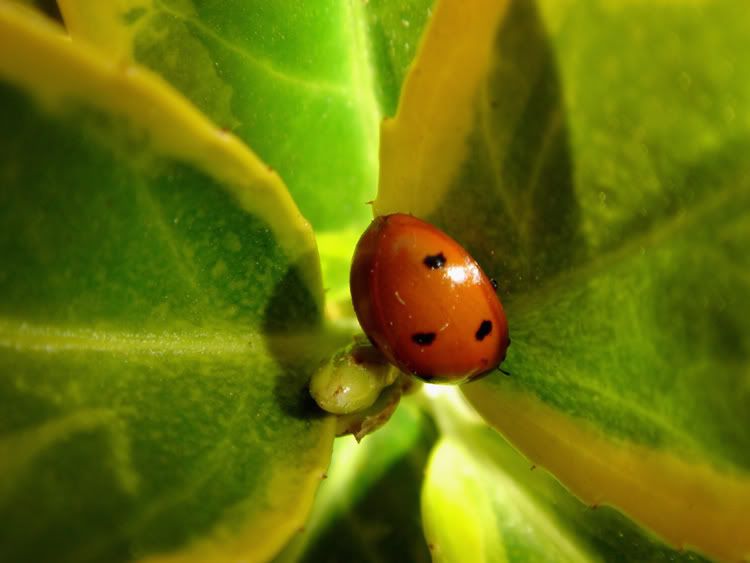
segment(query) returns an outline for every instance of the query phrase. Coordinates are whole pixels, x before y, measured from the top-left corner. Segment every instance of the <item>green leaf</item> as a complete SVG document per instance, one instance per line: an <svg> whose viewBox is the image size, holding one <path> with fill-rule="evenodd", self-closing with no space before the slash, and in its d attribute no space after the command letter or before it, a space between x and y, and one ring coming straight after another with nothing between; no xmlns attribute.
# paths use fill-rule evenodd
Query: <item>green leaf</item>
<svg viewBox="0 0 750 563"><path fill-rule="evenodd" d="M171 0L103 2L96 6L85 0L61 0L61 8L73 37L89 40L120 57L130 57L158 72L222 127L238 135L283 177L306 218L320 231L339 231L353 226L361 232L372 216L366 202L374 197L377 172L378 124L383 110L393 111L405 70L414 53L431 0L412 0L406 3L390 0L309 2L305 1L248 3L243 0L196 2Z"/></svg>
<svg viewBox="0 0 750 563"><path fill-rule="evenodd" d="M426 536L435 562L488 561L583 561L594 559L571 540L545 512L528 499L515 481L496 467L483 464L472 457L474 443L468 446L459 440L443 439L433 453L427 473L423 493L423 501Z"/></svg>
<svg viewBox="0 0 750 563"><path fill-rule="evenodd" d="M82 0L61 0L60 5L73 37L88 40L119 58L131 58L157 71L218 124L238 135L282 176L306 218L311 221L318 234L330 317L349 314L348 269L356 240L371 218L371 209L365 204L374 197L377 172L378 125L381 115L393 113L404 76L416 49L432 0L396 2L392 0L262 3L252 7L240 0L197 3L160 0L151 4L138 0L95 3Z"/></svg>
<svg viewBox="0 0 750 563"><path fill-rule="evenodd" d="M329 457L334 427L332 419L320 416L305 391L311 365L337 345L321 330L321 278L312 234L278 177L232 136L221 132L156 77L139 67L114 65L66 39L57 29L6 4L0 4L0 113L5 133L0 138L0 462L1 559L12 561L75 561L132 559L209 560L265 559L272 555L303 522Z"/></svg>
<svg viewBox="0 0 750 563"><path fill-rule="evenodd" d="M381 110L381 114L389 116L395 113L403 81L417 51L423 30L432 12L433 0L412 0L397 2L390 0L367 0L363 5L363 14L369 41L369 61L375 76L375 89Z"/></svg>
<svg viewBox="0 0 750 563"><path fill-rule="evenodd" d="M276 561L391 561L404 560L412 562L429 561L430 555L423 537L420 513L420 486L428 457L436 440L436 432L432 422L411 398L403 400L387 425L357 443L352 436L336 439L333 456L326 480L321 484L310 518L303 531L282 553Z"/></svg>
<svg viewBox="0 0 750 563"><path fill-rule="evenodd" d="M531 464L479 418L452 389L441 389L430 405L439 412L444 436L432 454L425 478L422 502L426 536L430 544L434 561L610 561L617 560L640 561L694 561L702 559L691 552L678 552L670 549L645 533L621 514L611 508L585 505L573 496L546 471Z"/></svg>
<svg viewBox="0 0 750 563"><path fill-rule="evenodd" d="M750 16L741 3L726 0L709 3L681 2L554 1L463 4L447 0L438 4L395 119L384 124L378 213L413 212L452 232L499 282L513 341L505 367L512 377L494 376L464 389L481 413L533 461L547 468L589 504L612 504L675 546L691 546L712 556L736 560L750 555L750 413L750 319L748 248L750 244L750 166L745 159L750 142L750 66L743 54L750 45Z"/></svg>

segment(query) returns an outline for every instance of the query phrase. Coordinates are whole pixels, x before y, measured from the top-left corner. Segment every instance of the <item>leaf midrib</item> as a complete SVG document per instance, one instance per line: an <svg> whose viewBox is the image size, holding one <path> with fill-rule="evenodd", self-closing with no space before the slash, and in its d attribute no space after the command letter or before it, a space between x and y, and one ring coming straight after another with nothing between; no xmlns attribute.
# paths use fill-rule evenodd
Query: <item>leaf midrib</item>
<svg viewBox="0 0 750 563"><path fill-rule="evenodd" d="M154 10L170 15L186 24L190 25L229 51L241 56L247 62L271 78L289 85L328 95L347 97L347 89L342 85L293 75L278 68L269 60L261 57L236 44L230 42L206 25L199 19L183 13L167 5L161 1L157 0L154 4Z"/></svg>
<svg viewBox="0 0 750 563"><path fill-rule="evenodd" d="M257 332L230 331L225 328L215 330L209 329L190 331L146 331L140 332L109 329L91 329L61 325L28 323L24 321L0 317L0 349L12 349L18 351L36 351L48 353L75 352L102 352L128 356L161 355L204 355L223 356L244 355L265 347L262 335Z"/></svg>

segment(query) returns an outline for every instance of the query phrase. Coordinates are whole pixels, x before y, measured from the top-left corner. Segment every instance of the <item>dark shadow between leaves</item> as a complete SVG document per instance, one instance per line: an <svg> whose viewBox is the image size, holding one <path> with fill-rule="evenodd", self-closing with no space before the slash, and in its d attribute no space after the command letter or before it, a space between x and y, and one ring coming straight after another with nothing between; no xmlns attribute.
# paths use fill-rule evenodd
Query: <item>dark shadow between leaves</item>
<svg viewBox="0 0 750 563"><path fill-rule="evenodd" d="M314 296L307 287L302 271L307 268L316 267L317 254L311 253L300 258L296 263L291 265L274 290L263 315L262 329L268 349L280 367L282 372L276 377L274 388L274 396L282 411L295 418L308 420L324 417L325 413L319 408L310 395L308 389L309 378L321 359L321 352L317 337L322 331L322 312Z"/></svg>
<svg viewBox="0 0 750 563"><path fill-rule="evenodd" d="M34 6L48 17L53 20L60 24L63 24L63 19L59 8L56 0L37 0L34 2Z"/></svg>
<svg viewBox="0 0 750 563"><path fill-rule="evenodd" d="M360 457L360 461L367 465L354 472L354 481L336 480L344 475L333 473L333 482L326 482L323 487L344 485L349 501L346 507L331 508L321 519L314 520L308 547L298 560L304 563L312 563L320 561L360 561L367 556L372 560L426 562L432 560L424 537L421 509L421 484L431 454L439 436L433 420L423 413L419 417L420 435L405 449L401 449L398 456L390 457L389 451L394 447L394 437L388 430L368 436L369 452L374 458L370 464ZM395 415L393 433L403 429L403 423L413 416L408 409ZM357 461L340 457L347 460L351 467L357 467ZM377 529L377 535L371 536L367 531Z"/></svg>
<svg viewBox="0 0 750 563"><path fill-rule="evenodd" d="M573 172L565 110L556 61L550 47L547 32L540 21L534 1L512 3L495 40L493 65L478 95L475 127L468 139L468 158L449 188L445 198L430 219L457 238L483 266L488 275L497 279L501 294L506 297L520 294L542 283L545 279L570 266L581 252L580 214L573 183Z"/></svg>

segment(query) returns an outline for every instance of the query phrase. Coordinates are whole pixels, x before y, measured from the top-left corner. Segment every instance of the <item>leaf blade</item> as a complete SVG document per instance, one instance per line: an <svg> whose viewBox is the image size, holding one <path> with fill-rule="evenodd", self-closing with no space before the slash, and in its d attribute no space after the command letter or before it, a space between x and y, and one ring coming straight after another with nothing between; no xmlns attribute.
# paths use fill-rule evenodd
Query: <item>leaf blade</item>
<svg viewBox="0 0 750 563"><path fill-rule="evenodd" d="M309 364L336 345L320 326L322 293L313 237L280 181L236 140L222 133L160 81L138 67L119 68L61 37L58 31L7 6L0 6L0 91L3 119L14 134L0 136L3 183L0 228L0 395L4 485L0 493L0 509L11 524L2 531L3 556L12 559L105 560L158 557L192 559L271 556L304 519L330 454L334 421L320 416L304 397ZM37 165L40 142L44 151L49 166Z"/></svg>

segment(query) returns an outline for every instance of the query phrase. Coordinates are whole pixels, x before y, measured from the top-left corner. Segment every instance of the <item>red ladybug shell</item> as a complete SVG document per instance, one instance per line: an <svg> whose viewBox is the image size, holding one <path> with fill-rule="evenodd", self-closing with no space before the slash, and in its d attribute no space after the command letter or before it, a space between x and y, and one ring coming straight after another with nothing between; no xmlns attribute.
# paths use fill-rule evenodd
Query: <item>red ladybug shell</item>
<svg viewBox="0 0 750 563"><path fill-rule="evenodd" d="M434 383L456 383L475 378L497 367L504 359L510 341L505 314L491 282L473 258L452 238L428 223L408 215L394 214L376 218L361 237L356 248L350 275L350 287L356 315L364 331L376 347L393 363L403 371Z"/></svg>

